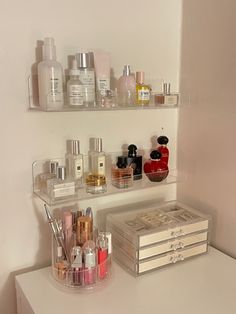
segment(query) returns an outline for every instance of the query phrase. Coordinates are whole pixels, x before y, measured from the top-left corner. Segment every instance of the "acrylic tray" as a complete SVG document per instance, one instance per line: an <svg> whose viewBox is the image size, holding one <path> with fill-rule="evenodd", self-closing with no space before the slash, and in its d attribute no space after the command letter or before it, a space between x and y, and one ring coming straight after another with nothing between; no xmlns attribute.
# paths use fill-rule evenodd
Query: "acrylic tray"
<svg viewBox="0 0 236 314"><path fill-rule="evenodd" d="M103 193L97 193L93 194L87 192L86 179L88 172L88 156L83 154L84 167L84 171L83 182L76 191L72 195L66 196L61 197L57 199L51 199L47 192L45 188L43 190L41 185L40 178L41 174L48 173L49 171L49 163L52 161L57 161L60 166L65 165L65 158L51 158L51 159L35 161L32 166L33 180L33 192L41 199L50 206L59 204L65 202L75 201L79 200L92 198L100 196L105 196L118 193L131 191L148 188L157 187L163 184L169 184L176 183L177 180L176 171L172 169L170 169L167 177L163 181L159 182L153 182L149 180L144 172L142 174L142 179L135 180L135 176L131 183L126 181L126 179L121 179L117 179L115 187L112 183L111 170L112 166L116 164L117 156L124 155L125 154L121 152L113 153L106 154L106 191L100 191ZM149 155L151 150L143 150L137 153L143 155L143 163L149 159ZM118 184L121 188L117 188ZM165 176L165 173L162 174Z"/></svg>

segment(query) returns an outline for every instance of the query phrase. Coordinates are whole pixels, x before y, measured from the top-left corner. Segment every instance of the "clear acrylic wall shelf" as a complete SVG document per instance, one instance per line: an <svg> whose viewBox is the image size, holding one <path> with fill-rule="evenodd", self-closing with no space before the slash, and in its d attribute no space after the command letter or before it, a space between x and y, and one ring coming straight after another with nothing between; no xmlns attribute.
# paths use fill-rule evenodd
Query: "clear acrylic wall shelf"
<svg viewBox="0 0 236 314"><path fill-rule="evenodd" d="M50 162L54 161L58 162L59 166L65 166L65 158L53 158L44 160L40 160L33 162L32 168L33 180L33 193L48 205L50 206L57 205L63 203L69 202L100 197L107 196L114 194L128 192L150 188L154 188L159 186L164 185L172 184L177 182L177 177L175 169L169 169L168 175L164 173L163 180L159 182L153 182L149 180L146 174L142 170L142 178L137 180L134 175L131 185L130 183L122 185L123 181L122 182L118 181L119 188L116 186L114 186L114 180L112 179L112 175L111 170L115 165L117 161L117 156L123 155L122 152L112 153L106 154L106 191L99 193L92 194L87 192L87 188L86 179L89 173L88 170L88 156L83 154L84 169L84 173L82 183L72 196L71 195L56 199L52 199L49 194L46 187L42 188L40 179L42 174L47 174L49 171L49 166ZM142 165L151 157L149 157L151 150L142 150L141 154L143 157Z"/></svg>

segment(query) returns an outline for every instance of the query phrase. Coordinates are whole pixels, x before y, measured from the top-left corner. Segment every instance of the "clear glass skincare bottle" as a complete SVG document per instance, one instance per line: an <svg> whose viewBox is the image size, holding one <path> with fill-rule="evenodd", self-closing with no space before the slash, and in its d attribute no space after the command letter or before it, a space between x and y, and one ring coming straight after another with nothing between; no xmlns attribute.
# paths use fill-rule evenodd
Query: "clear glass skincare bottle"
<svg viewBox="0 0 236 314"><path fill-rule="evenodd" d="M39 102L40 106L45 110L54 111L61 110L64 104L63 85L63 70L61 65L56 59L56 48L54 44L54 38L45 38L43 48L43 61L38 64L38 76L39 98Z"/></svg>
<svg viewBox="0 0 236 314"><path fill-rule="evenodd" d="M120 106L132 106L135 102L135 94L136 84L134 75L131 74L130 65L125 65L123 71L123 75L119 78L118 83L118 102Z"/></svg>
<svg viewBox="0 0 236 314"><path fill-rule="evenodd" d="M47 193L50 198L51 201L65 199L74 195L75 193L75 182L70 179L66 179L66 168L63 166L58 166L57 171L57 178L47 180Z"/></svg>
<svg viewBox="0 0 236 314"><path fill-rule="evenodd" d="M70 78L67 83L67 103L69 107L75 108L79 107L83 107L84 93L84 87L82 83L79 78L80 71L77 66L77 60L73 59L72 63L72 67L69 71L69 74Z"/></svg>
<svg viewBox="0 0 236 314"><path fill-rule="evenodd" d="M67 152L65 156L67 173L68 178L72 179L75 183L76 184L76 188L82 187L83 181L83 175L84 169L83 160L83 156L80 152L80 144L79 140L67 140Z"/></svg>
<svg viewBox="0 0 236 314"><path fill-rule="evenodd" d="M151 89L149 85L144 84L144 72L138 71L140 72L136 72L136 104L139 105L148 105L150 102L151 93Z"/></svg>
<svg viewBox="0 0 236 314"><path fill-rule="evenodd" d="M88 154L89 164L89 174L87 178L86 179L87 188L86 189L88 193L92 193L94 194L98 193L102 193L106 191L106 176L105 172L106 162L106 156L104 152L102 150L102 139L100 138L90 138L90 150Z"/></svg>
<svg viewBox="0 0 236 314"><path fill-rule="evenodd" d="M80 53L76 54L78 64L80 81L82 82L84 90L84 103L86 107L90 107L95 105L95 75L94 68L92 60L91 53Z"/></svg>
<svg viewBox="0 0 236 314"><path fill-rule="evenodd" d="M124 188L128 188L132 186L133 184L133 168L130 166L128 166L128 160L127 156L118 156L118 161L117 159L116 167L112 167L111 171L112 177L112 185L116 187L121 189Z"/></svg>

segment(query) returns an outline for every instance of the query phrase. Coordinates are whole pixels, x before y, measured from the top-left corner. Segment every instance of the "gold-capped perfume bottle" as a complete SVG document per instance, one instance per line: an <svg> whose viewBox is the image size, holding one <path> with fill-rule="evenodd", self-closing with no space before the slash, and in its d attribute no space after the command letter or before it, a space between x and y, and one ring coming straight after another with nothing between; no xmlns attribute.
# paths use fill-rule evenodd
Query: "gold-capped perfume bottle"
<svg viewBox="0 0 236 314"><path fill-rule="evenodd" d="M102 150L102 139L100 138L90 138L90 150L88 154L89 164L89 174L87 178L86 179L86 184L87 186L86 191L93 194L102 193L106 192L107 188L106 183L105 169L106 163L106 156L104 152Z"/></svg>
<svg viewBox="0 0 236 314"><path fill-rule="evenodd" d="M150 103L151 91L151 87L148 85L144 84L144 72L143 72L139 71L141 72L136 72L136 104L139 105L147 105Z"/></svg>

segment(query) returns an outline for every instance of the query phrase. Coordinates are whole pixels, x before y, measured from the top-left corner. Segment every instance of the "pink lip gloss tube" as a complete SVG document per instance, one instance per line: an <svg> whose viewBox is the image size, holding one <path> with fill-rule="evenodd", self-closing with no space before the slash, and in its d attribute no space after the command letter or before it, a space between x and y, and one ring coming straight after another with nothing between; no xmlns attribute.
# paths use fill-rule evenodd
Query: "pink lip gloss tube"
<svg viewBox="0 0 236 314"><path fill-rule="evenodd" d="M94 241L90 240L86 241L83 247L84 259L84 272L83 270L84 276L84 285L91 285L95 283L96 281L96 247Z"/></svg>

